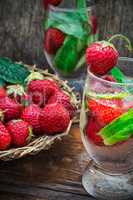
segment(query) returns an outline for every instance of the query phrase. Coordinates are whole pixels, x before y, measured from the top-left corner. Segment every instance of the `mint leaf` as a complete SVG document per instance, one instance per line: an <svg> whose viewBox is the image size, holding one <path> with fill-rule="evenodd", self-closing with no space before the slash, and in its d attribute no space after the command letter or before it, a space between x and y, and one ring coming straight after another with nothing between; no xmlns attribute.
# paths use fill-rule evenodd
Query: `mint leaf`
<svg viewBox="0 0 133 200"><path fill-rule="evenodd" d="M83 21L87 22L88 24L88 12L86 2L86 0L76 0L77 7L79 14Z"/></svg>
<svg viewBox="0 0 133 200"><path fill-rule="evenodd" d="M76 11L75 9L75 12L69 12L63 13L53 12L49 12L48 18L44 26L46 30L51 27L52 27L56 28L69 35L75 36L76 37L80 39L82 39L86 36L89 34L87 33L91 31L91 28L89 24L88 25L88 29L85 29L83 26L83 19L81 14L79 13L83 11Z"/></svg>
<svg viewBox="0 0 133 200"><path fill-rule="evenodd" d="M101 129L99 133L103 139L105 145L113 145L119 142L125 141L133 135L133 109L129 109L129 111L125 113L118 118L112 121L112 123L111 123L103 128L104 129Z"/></svg>
<svg viewBox="0 0 133 200"><path fill-rule="evenodd" d="M117 67L114 67L111 71L112 76L120 83L125 83L125 89L129 91L131 93L133 93L133 89L132 84L133 84L133 80L132 80L125 76L121 70ZM126 83L131 83L131 85L129 85L127 84L126 86Z"/></svg>
<svg viewBox="0 0 133 200"><path fill-rule="evenodd" d="M120 83L126 82L125 81L125 76L122 72L118 67L114 67L111 71L112 76L116 79L114 80L116 80Z"/></svg>
<svg viewBox="0 0 133 200"><path fill-rule="evenodd" d="M54 59L54 66L60 70L65 75L66 75L72 72L74 69L78 61L78 56L77 47L78 39L72 36L67 36L62 47L58 50Z"/></svg>

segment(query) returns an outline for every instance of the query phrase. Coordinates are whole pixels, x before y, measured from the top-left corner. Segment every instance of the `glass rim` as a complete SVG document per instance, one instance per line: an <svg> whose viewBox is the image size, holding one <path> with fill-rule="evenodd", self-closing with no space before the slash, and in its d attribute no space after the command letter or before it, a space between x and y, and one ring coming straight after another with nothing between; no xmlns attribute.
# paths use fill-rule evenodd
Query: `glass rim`
<svg viewBox="0 0 133 200"><path fill-rule="evenodd" d="M88 75L105 84L106 84L114 86L116 85L117 86L122 86L120 87L129 86L133 86L133 83L124 83L114 82L102 79L103 78L99 77L90 71L89 66L87 69L87 74L90 74ZM119 57L119 59L117 60L122 61L126 61L133 62L133 58L125 57Z"/></svg>
<svg viewBox="0 0 133 200"><path fill-rule="evenodd" d="M92 11L90 10L96 6L94 5L87 6L86 10L85 8L78 9L76 8L62 8L57 6L51 5L49 5L49 10L53 11L66 12L74 12L80 10L81 11L83 10Z"/></svg>

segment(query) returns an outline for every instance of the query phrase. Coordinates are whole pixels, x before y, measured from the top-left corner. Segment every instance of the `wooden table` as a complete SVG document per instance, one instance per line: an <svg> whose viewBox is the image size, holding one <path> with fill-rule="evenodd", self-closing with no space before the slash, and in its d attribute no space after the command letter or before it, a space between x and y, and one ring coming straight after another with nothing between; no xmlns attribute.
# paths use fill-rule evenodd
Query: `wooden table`
<svg viewBox="0 0 133 200"><path fill-rule="evenodd" d="M85 192L82 186L81 181L81 177L88 164L89 160L88 156L82 144L80 136L80 132L78 127L73 127L70 132L69 136L64 137L62 142L58 141L54 144L50 150L42 152L35 156L32 156L10 162L6 162L0 161L0 200L72 200L92 200L94 199Z"/></svg>

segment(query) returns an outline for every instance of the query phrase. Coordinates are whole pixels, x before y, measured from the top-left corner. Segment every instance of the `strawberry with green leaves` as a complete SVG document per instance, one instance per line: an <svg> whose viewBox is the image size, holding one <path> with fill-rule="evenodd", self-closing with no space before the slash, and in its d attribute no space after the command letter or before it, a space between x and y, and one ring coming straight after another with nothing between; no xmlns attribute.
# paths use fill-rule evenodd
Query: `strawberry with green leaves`
<svg viewBox="0 0 133 200"><path fill-rule="evenodd" d="M0 108L4 113L4 121L6 121L6 122L10 120L19 118L22 110L23 108L23 106L19 103L18 103L13 99L12 99L7 96L3 97L5 98L0 98Z"/></svg>
<svg viewBox="0 0 133 200"><path fill-rule="evenodd" d="M18 84L17 85L13 85L7 86L7 94L10 98L14 99L17 103L20 103L24 105L24 106L30 103L30 99L29 95L25 92L24 87Z"/></svg>
<svg viewBox="0 0 133 200"><path fill-rule="evenodd" d="M86 61L87 65L89 65L91 72L92 72L97 75L104 75L114 67L117 63L119 54L118 52L112 43L105 41L100 41L98 42L93 43L87 48L86 53Z"/></svg>
<svg viewBox="0 0 133 200"><path fill-rule="evenodd" d="M123 35L119 34L115 34L117 35L113 35L108 41L102 40L104 41L97 41L88 46L87 50L86 51L86 62L89 67L90 71L97 75L104 75L106 74L117 64L118 60L119 54L117 50L114 45L113 45L111 41L114 39L119 37L120 38L125 40L128 44L126 47L127 47L129 51L132 51L132 47L131 43L127 37Z"/></svg>

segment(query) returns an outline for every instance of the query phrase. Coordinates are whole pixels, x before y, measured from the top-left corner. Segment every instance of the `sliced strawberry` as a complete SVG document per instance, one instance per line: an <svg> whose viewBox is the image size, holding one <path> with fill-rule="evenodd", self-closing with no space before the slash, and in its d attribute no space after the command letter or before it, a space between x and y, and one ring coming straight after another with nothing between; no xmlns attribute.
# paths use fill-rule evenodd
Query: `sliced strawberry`
<svg viewBox="0 0 133 200"><path fill-rule="evenodd" d="M122 113L123 115L123 113L122 109L118 106L117 101L116 102L111 100L101 100L97 101L97 100L92 99L88 101L88 106L89 108L96 117L100 123L105 124L103 125L111 123L114 119L118 118Z"/></svg>
<svg viewBox="0 0 133 200"><path fill-rule="evenodd" d="M100 135L98 135L98 133L102 127L103 126L99 125L94 116L91 116L88 121L86 128L86 132L88 139L90 139L97 145L103 145L103 141Z"/></svg>
<svg viewBox="0 0 133 200"><path fill-rule="evenodd" d="M47 53L51 54L55 54L57 50L61 47L63 43L65 38L65 34L61 31L55 28L49 28L45 34L44 43L44 47L47 52Z"/></svg>

